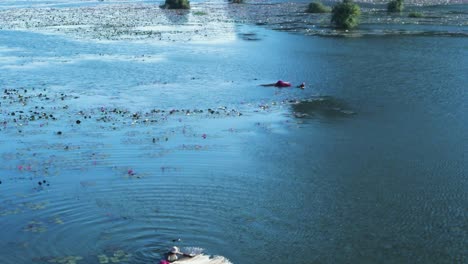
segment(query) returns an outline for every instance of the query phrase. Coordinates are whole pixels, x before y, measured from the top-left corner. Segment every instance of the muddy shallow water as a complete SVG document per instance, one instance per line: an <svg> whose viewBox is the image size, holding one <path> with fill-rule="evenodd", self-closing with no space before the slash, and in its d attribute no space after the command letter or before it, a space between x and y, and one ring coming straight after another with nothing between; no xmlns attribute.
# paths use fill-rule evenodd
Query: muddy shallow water
<svg viewBox="0 0 468 264"><path fill-rule="evenodd" d="M171 245L226 257L236 263L467 263L467 145L466 86L468 69L466 35L466 6L422 7L423 11L449 15L454 10L460 10L458 19L432 19L420 30L418 23L404 24L392 16L389 23L374 22L375 12L352 38L324 38L305 30L275 30L273 23L263 24L249 18L251 6L223 6L218 2L196 2L191 14L162 11L145 3L64 1L50 5L55 2L29 2L2 5L0 20L0 172L0 255L4 263L155 263ZM259 85L279 80L306 84L306 89L263 87ZM116 12L122 12L121 20L112 19ZM295 3L293 9L305 3Z"/></svg>

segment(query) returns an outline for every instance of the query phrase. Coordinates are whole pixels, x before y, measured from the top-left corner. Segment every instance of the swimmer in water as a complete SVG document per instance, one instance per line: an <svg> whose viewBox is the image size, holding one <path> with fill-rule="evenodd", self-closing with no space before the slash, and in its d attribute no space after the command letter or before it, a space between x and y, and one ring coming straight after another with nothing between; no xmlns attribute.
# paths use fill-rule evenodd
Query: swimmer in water
<svg viewBox="0 0 468 264"><path fill-rule="evenodd" d="M291 83L289 82L285 82L281 80L279 80L275 83L267 84L261 84L261 86L268 86L283 87L290 87L291 85Z"/></svg>
<svg viewBox="0 0 468 264"><path fill-rule="evenodd" d="M174 246L173 246L166 255L166 262L161 261L161 263L167 263L168 260L169 264L171 262L177 261L179 259L178 255L181 255L185 257L193 257L194 255L192 254L182 253L178 247Z"/></svg>

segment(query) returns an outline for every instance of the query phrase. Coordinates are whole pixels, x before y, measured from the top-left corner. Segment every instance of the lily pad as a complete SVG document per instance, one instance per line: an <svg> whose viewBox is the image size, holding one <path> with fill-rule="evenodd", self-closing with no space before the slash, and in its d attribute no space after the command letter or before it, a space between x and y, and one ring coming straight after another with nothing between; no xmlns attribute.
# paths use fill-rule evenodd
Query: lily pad
<svg viewBox="0 0 468 264"><path fill-rule="evenodd" d="M66 256L64 257L59 257L48 260L48 262L53 263L74 264L75 264L79 261L83 259L83 257L77 256Z"/></svg>

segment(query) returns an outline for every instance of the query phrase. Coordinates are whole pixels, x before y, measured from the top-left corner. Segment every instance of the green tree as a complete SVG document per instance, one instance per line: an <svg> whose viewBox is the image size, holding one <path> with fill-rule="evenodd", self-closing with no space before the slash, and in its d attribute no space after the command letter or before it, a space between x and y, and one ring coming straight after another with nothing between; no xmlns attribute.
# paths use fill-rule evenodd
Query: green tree
<svg viewBox="0 0 468 264"><path fill-rule="evenodd" d="M164 5L160 6L163 8L172 9L190 9L190 2L187 0L166 0Z"/></svg>
<svg viewBox="0 0 468 264"><path fill-rule="evenodd" d="M326 6L319 2L313 2L308 5L308 10L307 8L306 12L311 13L328 13L332 10L330 8Z"/></svg>
<svg viewBox="0 0 468 264"><path fill-rule="evenodd" d="M361 13L360 7L351 0L343 0L343 2L338 4L333 7L331 21L336 27L344 29L350 29L354 28L359 24L359 20Z"/></svg>
<svg viewBox="0 0 468 264"><path fill-rule="evenodd" d="M387 6L387 11L390 12L399 12L403 11L404 6L403 5L403 0L392 0L394 1L390 1Z"/></svg>

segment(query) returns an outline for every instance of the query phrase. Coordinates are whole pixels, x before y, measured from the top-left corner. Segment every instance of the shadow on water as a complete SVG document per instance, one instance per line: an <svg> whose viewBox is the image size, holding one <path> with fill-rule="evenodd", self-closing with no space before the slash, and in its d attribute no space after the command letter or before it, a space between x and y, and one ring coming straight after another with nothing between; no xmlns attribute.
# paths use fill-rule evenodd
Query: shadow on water
<svg viewBox="0 0 468 264"><path fill-rule="evenodd" d="M259 41L263 39L256 33L254 32L246 32L244 33L238 33L238 37L243 40L248 41Z"/></svg>
<svg viewBox="0 0 468 264"><path fill-rule="evenodd" d="M348 105L344 102L340 100L330 96L322 96L320 97L316 97L301 101L292 105L292 109L295 117L298 118L312 118L316 117L323 118L343 118L351 116L355 114L355 112L349 109Z"/></svg>
<svg viewBox="0 0 468 264"><path fill-rule="evenodd" d="M188 22L188 17L190 13L190 11L188 10L175 10L163 9L162 12L170 24L180 25L183 24L187 24Z"/></svg>

